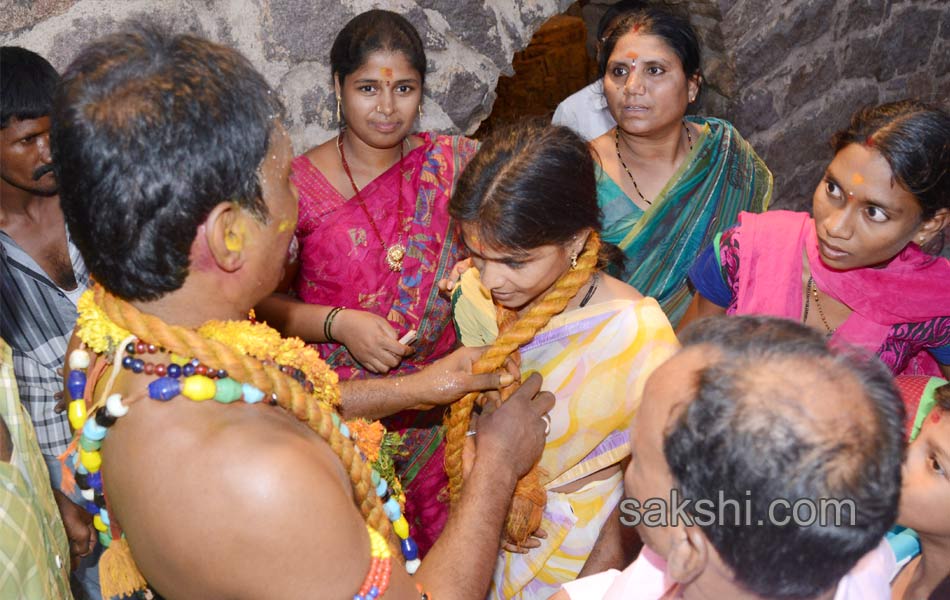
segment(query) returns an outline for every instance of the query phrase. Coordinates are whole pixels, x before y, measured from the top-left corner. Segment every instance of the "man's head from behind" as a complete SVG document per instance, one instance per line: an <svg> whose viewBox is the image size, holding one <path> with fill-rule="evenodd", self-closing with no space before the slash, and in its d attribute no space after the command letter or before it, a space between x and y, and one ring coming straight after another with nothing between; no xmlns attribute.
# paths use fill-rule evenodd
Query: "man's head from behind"
<svg viewBox="0 0 950 600"><path fill-rule="evenodd" d="M149 26L140 26L102 39L84 48L63 75L63 87L54 104L52 143L62 190L61 200L68 225L95 279L111 292L127 300L153 300L182 287L190 269L201 268L206 258L221 263L221 252L243 252L243 213L251 214L261 223L269 221L265 156L271 159L275 132L284 132L278 123L283 109L277 96L243 56L229 48L190 35L171 35ZM191 251L200 229L211 228L210 220L224 228L220 237L228 246L197 257ZM226 219L212 220L224 206ZM270 267L279 272L279 263Z"/></svg>
<svg viewBox="0 0 950 600"><path fill-rule="evenodd" d="M49 146L50 113L53 99L59 80L59 75L49 62L39 55L26 49L12 46L3 46L0 50L0 175L8 191L15 189L31 194L48 196L56 193L56 183L52 167Z"/></svg>
<svg viewBox="0 0 950 600"><path fill-rule="evenodd" d="M650 377L634 429L633 460L627 474L627 494L643 503L649 497L670 498L670 489L677 488L679 499L692 501L685 513L697 526L639 527L646 544L667 559L671 576L684 583L718 580L738 584L738 592L771 598L814 598L832 590L861 557L875 547L895 519L900 486L903 408L888 371L874 360L839 354L828 348L822 335L793 322L764 317L732 317L704 320L688 328L682 335L683 349ZM823 498L841 502L821 504Z"/></svg>

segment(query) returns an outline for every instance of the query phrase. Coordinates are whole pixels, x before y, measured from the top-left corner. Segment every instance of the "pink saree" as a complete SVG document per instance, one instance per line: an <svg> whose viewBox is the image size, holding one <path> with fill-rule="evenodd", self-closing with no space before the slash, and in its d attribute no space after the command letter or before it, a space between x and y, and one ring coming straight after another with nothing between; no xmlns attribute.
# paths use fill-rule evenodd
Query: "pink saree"
<svg viewBox="0 0 950 600"><path fill-rule="evenodd" d="M820 289L854 311L834 333L831 341L864 348L880 357L895 373L940 375L937 363L925 350L950 345L950 287L937 283L950 280L950 261L924 253L915 244L910 244L884 268L863 268L841 271L828 268L820 259L814 222L807 213L772 211L761 214L743 213L729 243L739 248L736 254L722 250L723 270L737 270L735 304L728 309L729 314L768 314L799 320L803 311L802 256L805 251L812 276ZM726 264L734 257L738 259L738 265Z"/></svg>
<svg viewBox="0 0 950 600"><path fill-rule="evenodd" d="M393 272L387 267L384 247L356 198L346 199L303 154L293 161L291 179L299 191L299 219L296 233L300 246L300 267L295 284L296 296L309 303L347 307L372 312L387 319L400 336L410 330L416 330L415 351L393 373L413 372L457 347L450 302L439 294L436 283L464 256L448 212L448 203L460 173L477 149L477 142L463 137L421 133L424 143L361 190L360 196L387 246L401 237L407 249L401 272ZM421 552L426 552L448 517L445 505L438 498L440 490L446 485L441 448L441 410L432 415L408 410L384 421L388 429L404 434L405 456L397 457L396 469L406 491L405 512ZM370 377L341 344L326 343L317 345L322 357L344 379Z"/></svg>

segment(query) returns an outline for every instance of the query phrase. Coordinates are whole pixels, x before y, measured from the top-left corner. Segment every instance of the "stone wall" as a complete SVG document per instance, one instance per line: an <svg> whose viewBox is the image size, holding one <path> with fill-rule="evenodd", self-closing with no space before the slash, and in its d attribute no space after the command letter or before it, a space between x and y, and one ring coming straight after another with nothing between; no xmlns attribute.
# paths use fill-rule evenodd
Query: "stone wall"
<svg viewBox="0 0 950 600"><path fill-rule="evenodd" d="M782 0L668 0L675 9L687 9L703 44L706 87L699 112L723 117L733 122L768 164L775 175L774 207L809 209L812 194L831 155L828 140L834 131L846 125L852 112L862 106L914 96L950 109L950 3L945 0ZM591 31L610 0L592 0L582 11Z"/></svg>
<svg viewBox="0 0 950 600"><path fill-rule="evenodd" d="M515 54L512 63L514 77L503 76L499 78L496 90L497 97L490 114L475 133L478 138L488 135L492 130L525 116L537 117L550 116L562 100L587 84L596 76L596 68L586 49L587 32L583 20L579 17L566 15L555 15L537 31L526 48Z"/></svg>
<svg viewBox="0 0 950 600"><path fill-rule="evenodd" d="M946 105L950 94L950 2L943 0L666 0L674 9L687 11L703 42L706 83L699 112L730 119L772 168L776 181L773 207L806 208L830 154L827 139L859 106L912 96ZM116 29L129 18L152 18L183 31L192 31L240 48L280 91L286 101L296 147L299 151L324 139L336 128L327 54L334 35L351 16L381 3L405 15L420 31L427 46L430 69L426 92L424 128L473 133L491 111L499 75L513 75L512 60L547 19L568 9L586 21L588 47L592 49L597 20L612 0L608 0L521 0L260 0L0 0L0 43L19 44L42 53L61 70L84 42ZM511 107L496 107L501 114Z"/></svg>
<svg viewBox="0 0 950 600"><path fill-rule="evenodd" d="M415 0L199 0L0 0L0 44L24 46L47 57L61 71L85 42L118 29L129 19L150 19L178 31L192 32L239 48L280 92L287 106L291 132L298 152L326 139L336 129L335 107L328 62L329 48L337 31L353 16L374 7L385 7L403 14L419 31L426 46L429 65L422 125L426 129L472 133L492 108L498 76L512 73L512 56L525 47L536 30L549 18L566 10L572 0Z"/></svg>

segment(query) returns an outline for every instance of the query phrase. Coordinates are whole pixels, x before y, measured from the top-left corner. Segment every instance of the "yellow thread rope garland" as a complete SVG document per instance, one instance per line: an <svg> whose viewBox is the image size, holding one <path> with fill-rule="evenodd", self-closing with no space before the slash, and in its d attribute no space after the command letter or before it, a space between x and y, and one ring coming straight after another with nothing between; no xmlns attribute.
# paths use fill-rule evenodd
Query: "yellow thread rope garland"
<svg viewBox="0 0 950 600"><path fill-rule="evenodd" d="M339 403L339 392L335 374L320 360L324 373L316 380L311 380L315 387L314 395L309 395L297 381L274 366L267 365L221 341L206 338L196 331L167 324L157 317L140 312L130 304L108 293L99 285L85 293L80 301L80 315L77 321L78 333L88 347L98 354L115 350L122 340L131 335L181 356L193 356L210 368L226 370L233 379L251 384L267 394L276 394L278 405L303 421L327 442L340 459L350 478L359 507L367 523L387 539L393 548L398 548L390 522L375 491L369 465L362 460L353 441L345 437L333 423L331 404ZM109 589L123 591L126 583L145 581L130 570L138 571L125 543L119 543L109 560L104 556ZM215 325L210 328L210 335L233 334L232 328ZM280 346L286 353L295 351L291 346ZM266 325L256 323L257 331L263 331Z"/></svg>
<svg viewBox="0 0 950 600"><path fill-rule="evenodd" d="M508 329L500 332L495 341L472 366L475 374L492 372L502 367L506 358L532 339L554 316L563 312L569 302L596 272L601 242L598 233L592 231L587 240L583 253L578 257L576 268L569 270L557 280L551 290ZM546 497L540 482L540 474L536 465L518 484L506 525L507 538L517 543L525 541L539 526ZM463 484L462 469L462 450L469 425L472 409L480 393L474 391L453 404L446 420L446 440L445 465L449 480L450 501L453 505L459 500Z"/></svg>

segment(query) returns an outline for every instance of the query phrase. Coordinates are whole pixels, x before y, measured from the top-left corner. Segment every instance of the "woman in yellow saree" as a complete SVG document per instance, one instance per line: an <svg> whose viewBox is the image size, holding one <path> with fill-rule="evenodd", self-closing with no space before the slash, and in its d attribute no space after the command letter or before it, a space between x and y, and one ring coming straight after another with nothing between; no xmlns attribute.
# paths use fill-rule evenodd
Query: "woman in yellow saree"
<svg viewBox="0 0 950 600"><path fill-rule="evenodd" d="M621 461L629 454L627 434L646 377L675 350L676 342L671 326L656 301L602 271L612 250L599 242L600 212L597 206L593 161L584 142L567 128L523 124L488 138L467 168L450 203L450 215L460 223L462 238L476 267L466 272L452 293L456 324L463 344L505 346L518 353L523 377L536 370L544 376L544 388L556 396L544 453L534 474L540 497L532 529L538 521L546 535L500 551L489 597L507 598L546 598L582 572L599 570L620 562L618 521L610 518L622 497ZM453 445L458 439L455 406L448 422L446 455L450 484L456 486ZM475 435L477 452L477 425L468 428L465 421L460 435ZM509 514L509 535L514 513Z"/></svg>

